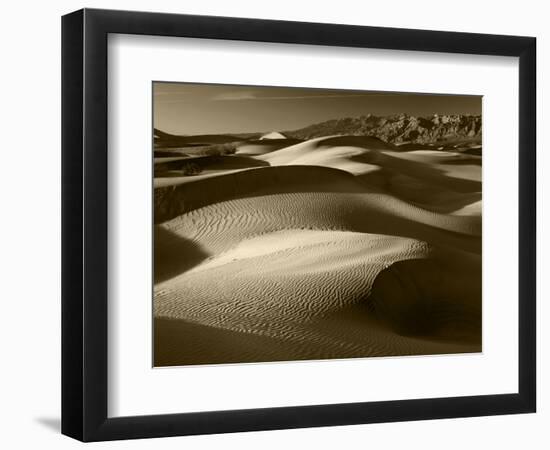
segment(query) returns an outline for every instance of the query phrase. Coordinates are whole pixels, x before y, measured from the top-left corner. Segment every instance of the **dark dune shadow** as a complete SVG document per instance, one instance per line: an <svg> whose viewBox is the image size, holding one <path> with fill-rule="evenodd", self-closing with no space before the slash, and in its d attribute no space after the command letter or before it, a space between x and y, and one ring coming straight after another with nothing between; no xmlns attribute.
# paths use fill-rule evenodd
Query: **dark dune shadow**
<svg viewBox="0 0 550 450"><path fill-rule="evenodd" d="M378 318L368 298L357 298L357 302L328 312L311 323L311 331L332 340L334 344L346 342L346 346L331 350L340 358L355 357L446 354L479 352L479 342L475 339L465 338L461 336L449 336L432 334L424 336L408 335L396 332L394 327ZM372 340L379 333L384 336L382 341Z"/></svg>
<svg viewBox="0 0 550 450"><path fill-rule="evenodd" d="M158 170L160 171L155 171L154 176L154 178L181 178L182 176L191 177L198 175L200 175L200 172L195 174L185 174L180 170Z"/></svg>
<svg viewBox="0 0 550 450"><path fill-rule="evenodd" d="M481 254L482 246L481 240L479 235L468 235L417 222L417 221L405 218L400 218L392 220L387 220L389 216L380 216L380 220L371 222L372 227L367 231L370 233L409 238L422 241L426 240L426 236L430 237L430 243L436 245L449 246L453 246L476 255Z"/></svg>
<svg viewBox="0 0 550 450"><path fill-rule="evenodd" d="M390 341L387 345L373 344L373 333L383 332L389 337L400 334L378 319L366 301L329 312L317 320L309 322L304 328L297 327L295 337L290 333L277 337L256 334L243 331L235 331L174 318L154 317L154 351L153 358L155 367L213 364L287 361L354 358L359 357L422 354L446 354L479 351L477 337L429 335L425 336L411 335L415 343L413 347ZM433 342L438 344L435 348Z"/></svg>
<svg viewBox="0 0 550 450"><path fill-rule="evenodd" d="M422 144L410 143L406 143L404 144L400 144L396 145L396 150L400 152L407 152L421 150L428 150L441 151L443 150L438 150L438 147L434 145Z"/></svg>
<svg viewBox="0 0 550 450"><path fill-rule="evenodd" d="M391 195L403 201L417 206L423 209L443 214L449 214L482 199L482 194L480 191L468 192L458 192L444 188L436 184L432 184L425 181L404 175L390 170L382 169L357 176L357 179L371 192L377 191Z"/></svg>
<svg viewBox="0 0 550 450"><path fill-rule="evenodd" d="M158 367L163 366L209 364L257 362L292 360L304 359L306 357L287 339L279 339L250 333L227 330L211 326L193 323L185 320L156 317L154 321L154 366Z"/></svg>
<svg viewBox="0 0 550 450"><path fill-rule="evenodd" d="M156 158L173 157L186 157L188 156L185 152L177 150L168 151L160 150L154 150L154 154L152 155Z"/></svg>
<svg viewBox="0 0 550 450"><path fill-rule="evenodd" d="M286 138L284 139L271 139L249 140L240 144L237 148L237 153L245 155L248 153L246 149L254 149L259 151L263 148L269 151L273 151L288 147L304 141L298 139ZM257 154L255 151L250 154Z"/></svg>
<svg viewBox="0 0 550 450"><path fill-rule="evenodd" d="M176 234L160 226L154 226L154 283L162 282L175 276L197 265L209 256L199 245Z"/></svg>
<svg viewBox="0 0 550 450"><path fill-rule="evenodd" d="M443 339L468 343L481 343L481 265L473 258L457 264L455 260L449 264L439 261L427 259L423 260L414 260L398 261L382 271L376 278L367 301L369 307L380 321L387 324L399 335Z"/></svg>
<svg viewBox="0 0 550 450"><path fill-rule="evenodd" d="M476 165L481 166L482 164L482 158L472 157L471 158L455 159L444 160L439 164L446 165Z"/></svg>
<svg viewBox="0 0 550 450"><path fill-rule="evenodd" d="M227 156L214 157L209 163L204 165L204 169L214 170L231 169L235 169L255 167L266 167L270 165L268 162L260 160L243 155L231 155Z"/></svg>
<svg viewBox="0 0 550 450"><path fill-rule="evenodd" d="M472 155L477 156L482 156L482 149L480 148L470 148L472 149L461 150L461 153L464 154Z"/></svg>
<svg viewBox="0 0 550 450"><path fill-rule="evenodd" d="M472 193L470 194L465 194L460 197L454 198L450 201L429 203L416 200L401 196L403 200L416 205L421 208L441 214L450 214L472 204L482 200L482 196L481 193Z"/></svg>
<svg viewBox="0 0 550 450"><path fill-rule="evenodd" d="M246 167L248 170L237 173L223 174L215 178L193 180L193 183L183 183L155 188L155 223L161 223L178 215L210 204L235 198L251 197L261 194L292 192L311 192L313 187L315 192L360 192L359 186L371 185L377 189L385 189L391 193L388 176L400 175L409 177L423 184L459 193L481 192L481 183L476 181L452 177L446 174L443 170L413 161L406 161L376 152L369 154L355 156L350 159L357 162L379 165L383 169L363 175L355 176L345 171L327 167L303 165L294 165L271 167L266 162L243 157L247 164L251 161L263 167ZM220 166L227 169L245 168L239 165L239 158L232 156L237 164ZM177 177L174 171L167 176ZM216 169L213 163L208 169Z"/></svg>
<svg viewBox="0 0 550 450"><path fill-rule="evenodd" d="M196 182L155 189L155 223L161 223L183 214L207 205L236 198L241 199L274 194L291 193L366 193L370 192L379 193L384 192L383 187L374 186L370 188L359 182L353 174L337 169L314 166L277 166L239 172ZM477 254L480 250L481 246L479 237L462 235L444 229L440 229L405 218L390 218L391 214L381 213L374 217L369 225L369 232L421 239L428 230L435 241L451 241ZM349 217L350 223L355 223L357 219L356 213L352 212ZM347 216L343 215L343 220L348 220Z"/></svg>
<svg viewBox="0 0 550 450"><path fill-rule="evenodd" d="M446 173L445 171L417 161L406 160L380 153L372 153L374 154L357 155L350 158L353 161L363 163L374 164L392 172L401 174L440 186L456 192L477 192L481 191L481 182L465 179L453 177Z"/></svg>
<svg viewBox="0 0 550 450"><path fill-rule="evenodd" d="M215 156L193 157L188 159L155 163L155 177L177 177L186 176L188 172L188 168L191 167L196 171L195 175L200 175L201 172L207 170L231 170L261 167L265 167L269 166L269 162L258 160L244 155L240 156L231 155L227 156Z"/></svg>
<svg viewBox="0 0 550 450"><path fill-rule="evenodd" d="M230 173L206 179L201 179L188 183L159 187L154 190L154 199L155 223L162 223L184 213L221 201L254 197L260 195L288 193L325 192L364 192L364 187L360 185L352 174L338 169L324 167L292 165L293 166L262 167L234 173Z"/></svg>
<svg viewBox="0 0 550 450"><path fill-rule="evenodd" d="M266 195L292 193L386 193L401 197L392 191L391 178L395 173L384 169L376 170L365 175L355 176L346 171L329 167L315 166L289 165L247 170L242 172L221 175L213 178L201 179L188 183L159 187L155 189L155 223L162 223L177 216L214 203L235 199L243 199ZM412 202L407 199L403 201Z"/></svg>
<svg viewBox="0 0 550 450"><path fill-rule="evenodd" d="M216 134L194 135L175 135L164 132L155 128L154 130L155 138L155 145L159 147L172 147L181 146L204 145L215 144L230 143L241 139L232 135Z"/></svg>
<svg viewBox="0 0 550 450"><path fill-rule="evenodd" d="M394 150L397 148L393 145L373 136L363 135L346 135L344 136L337 136L325 138L317 143L317 147L334 146L355 146L364 148L370 150Z"/></svg>

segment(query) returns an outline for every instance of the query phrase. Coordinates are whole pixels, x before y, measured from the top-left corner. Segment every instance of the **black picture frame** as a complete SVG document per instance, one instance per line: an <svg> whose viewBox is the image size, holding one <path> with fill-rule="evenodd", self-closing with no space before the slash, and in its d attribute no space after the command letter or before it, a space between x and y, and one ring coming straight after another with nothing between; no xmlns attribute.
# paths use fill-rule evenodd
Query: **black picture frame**
<svg viewBox="0 0 550 450"><path fill-rule="evenodd" d="M94 441L355 424L536 412L536 191L536 38L530 37L462 33L234 18L84 9L62 17L62 433L83 441ZM518 299L519 315L519 392L490 395L271 408L109 418L107 414L108 383L107 374L107 253L107 37L109 33L200 38L436 52L510 56L519 57L519 283Z"/></svg>

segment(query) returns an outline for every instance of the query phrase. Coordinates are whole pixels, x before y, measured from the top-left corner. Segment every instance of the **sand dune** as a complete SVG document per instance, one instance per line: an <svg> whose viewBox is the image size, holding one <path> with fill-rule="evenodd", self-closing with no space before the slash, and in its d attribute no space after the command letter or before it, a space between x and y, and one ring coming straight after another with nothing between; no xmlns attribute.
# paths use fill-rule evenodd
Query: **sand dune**
<svg viewBox="0 0 550 450"><path fill-rule="evenodd" d="M282 139L286 139L286 136L283 134L279 132L274 131L269 133L268 133L261 136L259 139L262 140Z"/></svg>
<svg viewBox="0 0 550 450"><path fill-rule="evenodd" d="M261 155L275 151L301 142L301 140L284 138L268 138L260 140L250 140L239 145L235 154L248 155Z"/></svg>
<svg viewBox="0 0 550 450"><path fill-rule="evenodd" d="M155 221L159 223L189 213L186 219L203 214L223 220L225 214L232 213L225 208L236 208L239 213L250 208L256 215L265 214L268 218L258 226L268 229L270 221L276 221L278 227L290 220L289 224L313 225L321 218L326 221L319 226L334 229L341 229L340 225L344 219L347 229L357 231L369 231L373 226L383 231L398 221L397 227L407 228L406 233L414 232L419 226L428 226L434 229L479 236L481 229L480 221L475 217L456 217L435 213L402 201L390 195L375 191L370 192L353 176L341 170L312 166L282 166L238 171L214 177L203 177L195 182L188 176L189 182L175 186L155 190ZM197 208L202 210L194 213Z"/></svg>
<svg viewBox="0 0 550 450"><path fill-rule="evenodd" d="M155 317L235 334L260 338L264 344L258 349L244 341L240 344L245 350L236 357L223 351L223 345L198 345L196 351L213 358L216 352L222 350L216 357L224 362L288 359L291 354L294 359L389 355L470 351L477 348L475 342L442 342L419 335L396 333L392 329L404 325L394 320L389 327L381 327L369 299L369 291L378 274L394 261L427 257L431 248L426 244L404 238L345 232L290 230L259 237L241 243L237 248L198 266L182 275L156 287ZM181 365L194 358L194 352L181 354L181 348L163 344L163 322L159 322L158 364L172 363L177 359ZM184 341L195 333L184 325L169 334L178 341ZM476 314L466 310L462 319L475 328ZM441 316L454 306L441 303Z"/></svg>
<svg viewBox="0 0 550 450"><path fill-rule="evenodd" d="M154 183L155 189L165 187L195 182L205 179L236 172L248 168L269 166L266 162L238 155L217 155L215 156L197 156L162 158L155 158L154 163Z"/></svg>
<svg viewBox="0 0 550 450"><path fill-rule="evenodd" d="M396 144L396 146L397 150L402 151L406 151L427 150L433 150L439 147L433 144L411 143L398 143L400 144Z"/></svg>
<svg viewBox="0 0 550 450"><path fill-rule="evenodd" d="M435 184L461 192L481 191L480 180L467 169L471 167L478 168L474 162L465 170L460 164L450 165L450 159L465 161L470 159L461 155L454 154L448 155L441 152L425 153L421 154L396 152L395 147L375 138L356 136L339 136L326 138L317 138L257 157L273 166L284 165L309 165L330 167L342 169L356 175L363 175L382 168L407 176L421 179L426 182ZM467 176L456 176L464 172L468 172Z"/></svg>
<svg viewBox="0 0 550 450"><path fill-rule="evenodd" d="M337 136L313 139L274 150L236 155L237 159L197 175L155 178L155 365L165 365L468 352L481 350L481 171L477 156L427 150L403 150L375 138L356 136Z"/></svg>
<svg viewBox="0 0 550 450"><path fill-rule="evenodd" d="M317 165L325 165L320 163L333 156L338 157L354 156L356 154L361 154L369 150L393 150L395 147L376 138L360 136L331 136L311 139L258 158L269 162L272 165L306 164Z"/></svg>
<svg viewBox="0 0 550 450"><path fill-rule="evenodd" d="M196 145L218 144L234 142L240 140L232 135L217 134L201 135L193 135L189 136L181 135L175 135L167 133L157 129L154 130L155 147L162 148L180 147Z"/></svg>
<svg viewBox="0 0 550 450"><path fill-rule="evenodd" d="M481 182L480 157L458 153L428 150L396 151L397 147L386 143L376 138L357 136L336 136L338 137L317 138L257 157L273 166L286 165L309 165L336 168L349 172L371 187L375 186L405 201L413 202L422 207L437 212L449 213L481 199ZM450 207L445 205L445 199L450 199L454 205Z"/></svg>
<svg viewBox="0 0 550 450"><path fill-rule="evenodd" d="M454 211L453 214L456 215L481 216L482 210L482 201L480 200L478 201L474 201Z"/></svg>

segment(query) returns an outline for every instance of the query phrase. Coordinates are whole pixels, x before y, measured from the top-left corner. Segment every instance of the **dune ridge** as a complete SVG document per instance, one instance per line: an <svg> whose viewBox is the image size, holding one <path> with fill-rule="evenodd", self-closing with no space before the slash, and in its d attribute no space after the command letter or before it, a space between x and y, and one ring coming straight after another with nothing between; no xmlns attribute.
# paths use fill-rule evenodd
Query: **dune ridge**
<svg viewBox="0 0 550 450"><path fill-rule="evenodd" d="M155 365L171 365L449 353L475 352L481 350L481 184L479 156L427 149L404 151L377 138L358 136L328 136L263 151L235 154L245 162L240 168L230 155L218 160L217 168L191 176L170 176L155 178Z"/></svg>
<svg viewBox="0 0 550 450"><path fill-rule="evenodd" d="M386 236L344 232L297 230L287 230L241 242L236 248L200 264L183 275L158 285L156 291L155 316L230 332L260 337L273 345L291 348L295 359L326 358L338 353L340 357L415 354L427 351L436 352L445 347L441 342L420 337L396 335L386 330L382 331L368 307L370 289L378 274L394 262L409 259L417 260L428 257L432 251L429 245L415 240ZM451 342L446 347L458 352L469 351L476 348L475 344ZM270 345L266 351L253 352L249 360L265 360L269 357ZM171 359L170 352L164 351L162 358ZM258 251L258 243L271 244ZM476 321L466 316L466 322ZM342 333L343 319L346 332ZM203 349L207 353L213 350Z"/></svg>
<svg viewBox="0 0 550 450"><path fill-rule="evenodd" d="M176 218L186 211L192 214L185 217L184 223L188 223L187 217L193 222L193 216L207 216L221 220L230 215L232 211L238 211L235 216L248 217L240 212L250 208L257 217L263 214L267 219L260 224L268 230L270 220L277 219L278 226L290 219L305 226L319 220L308 215L309 211L317 212L323 210L327 222L340 223L344 220L354 229L365 231L365 227L377 223L388 225L396 220L407 220L452 232L479 235L481 231L480 221L475 217L457 217L435 213L405 202L386 194L374 191L369 192L351 175L341 170L322 167L298 166L285 166L244 170L209 178L204 178L196 182L183 184L154 192L165 192L164 204L171 206L171 210L166 211L165 217L172 216ZM364 218L369 212L378 216L366 225ZM199 201L206 196L214 204L202 206ZM160 202L154 206L156 211L163 210ZM202 208L206 209L193 215L193 210ZM218 213L216 209L221 209L223 213Z"/></svg>

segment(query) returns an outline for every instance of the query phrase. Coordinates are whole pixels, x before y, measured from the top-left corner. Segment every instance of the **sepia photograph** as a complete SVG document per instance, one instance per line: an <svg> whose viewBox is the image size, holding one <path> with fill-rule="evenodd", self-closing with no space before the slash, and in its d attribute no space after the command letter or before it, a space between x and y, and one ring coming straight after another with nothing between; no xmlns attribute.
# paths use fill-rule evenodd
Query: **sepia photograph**
<svg viewBox="0 0 550 450"><path fill-rule="evenodd" d="M423 93L186 83L157 81L152 83L153 199L153 367L472 353L482 352L482 96L441 93Z"/></svg>

